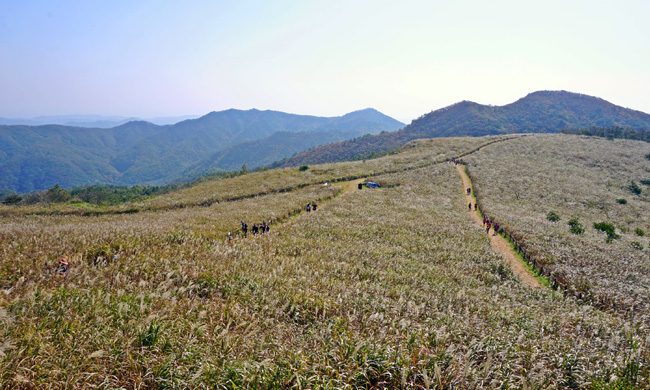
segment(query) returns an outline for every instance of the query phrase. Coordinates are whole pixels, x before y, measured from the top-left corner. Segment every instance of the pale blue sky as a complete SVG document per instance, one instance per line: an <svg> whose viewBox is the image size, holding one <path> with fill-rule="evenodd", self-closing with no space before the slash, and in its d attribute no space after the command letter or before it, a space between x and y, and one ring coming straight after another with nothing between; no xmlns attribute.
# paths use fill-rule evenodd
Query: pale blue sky
<svg viewBox="0 0 650 390"><path fill-rule="evenodd" d="M492 105L504 105L537 90L567 90L601 97L616 104L650 113L650 2L646 1L490 1L213 1L42 1L0 0L0 117L24 117L41 115L90 114L150 117L168 115L203 114L213 110L258 108L332 117L370 106L405 122L431 111L464 99Z"/></svg>

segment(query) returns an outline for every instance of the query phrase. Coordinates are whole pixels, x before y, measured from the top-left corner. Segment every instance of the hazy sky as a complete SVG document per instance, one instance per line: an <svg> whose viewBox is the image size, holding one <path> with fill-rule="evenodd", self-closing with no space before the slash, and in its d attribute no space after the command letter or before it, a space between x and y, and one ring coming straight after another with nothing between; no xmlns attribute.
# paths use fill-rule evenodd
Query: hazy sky
<svg viewBox="0 0 650 390"><path fill-rule="evenodd" d="M254 108L333 117L370 106L405 122L460 100L497 105L510 103L536 90L567 90L601 97L616 104L650 113L650 1L520 1L398 1L232 1L42 1L0 0L0 117L72 114L92 114L148 117L168 115L200 114L231 108Z"/></svg>

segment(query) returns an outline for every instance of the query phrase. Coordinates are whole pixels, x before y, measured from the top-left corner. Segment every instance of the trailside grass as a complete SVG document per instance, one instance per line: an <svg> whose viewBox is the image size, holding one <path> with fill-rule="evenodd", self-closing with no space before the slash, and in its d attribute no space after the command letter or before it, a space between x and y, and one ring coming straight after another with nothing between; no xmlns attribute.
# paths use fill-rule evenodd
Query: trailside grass
<svg viewBox="0 0 650 390"><path fill-rule="evenodd" d="M467 158L472 165L469 169L483 208L503 226L514 232L529 254L537 259L556 278L575 292L606 303L617 310L628 311L638 320L650 325L650 243L647 237L637 235L635 231L650 229L650 187L638 184L642 190L638 195L630 190L631 183L650 178L650 161L644 157L650 152L650 144L639 141L617 140L564 135L534 135L493 145ZM594 224L603 222L613 224L620 239L609 239L607 234L594 228ZM573 233L570 224L573 219L584 228L583 234L576 228ZM556 214L559 220L549 220L548 216L551 212ZM617 199L627 199L624 204Z"/></svg>
<svg viewBox="0 0 650 390"><path fill-rule="evenodd" d="M14 216L3 219L0 309L0 387L101 388L538 388L585 387L610 383L642 387L648 384L647 334L636 323L544 290L532 290L515 279L504 260L493 252L483 230L466 215L460 180L453 166L440 164L375 178L380 182L399 184L393 188L365 189L334 198L316 212L299 215L274 226L269 235L226 241L221 236L245 214L251 221L288 213L329 189L322 186L216 205L119 216ZM73 257L70 276L64 280L51 275L52 263L61 252Z"/></svg>

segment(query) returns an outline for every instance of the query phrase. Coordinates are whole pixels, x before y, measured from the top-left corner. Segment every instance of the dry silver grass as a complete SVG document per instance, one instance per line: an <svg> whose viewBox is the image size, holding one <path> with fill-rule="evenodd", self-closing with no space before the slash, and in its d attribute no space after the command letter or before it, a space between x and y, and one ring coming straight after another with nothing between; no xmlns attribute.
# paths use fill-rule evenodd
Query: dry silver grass
<svg viewBox="0 0 650 390"><path fill-rule="evenodd" d="M273 228L271 235L226 243L223 234L245 214L254 221L272 213L285 214L324 191L319 187L207 207L94 218L29 216L5 217L1 232L2 257L0 306L12 320L0 329L0 340L12 342L0 364L0 387L86 388L91 387L252 388L256 387L349 388L489 388L498 387L559 388L622 377L630 362L648 363L647 333L635 324L546 291L533 291L515 280L502 259L492 251L483 231L467 217L459 178L451 165L438 165L377 178L399 187L358 191L336 198L318 211ZM66 280L52 276L49 269L60 253L72 253L72 273ZM636 384L647 384L647 370L641 372ZM417 153L426 155L430 145L417 146ZM91 257L84 248L94 248Z"/></svg>
<svg viewBox="0 0 650 390"><path fill-rule="evenodd" d="M619 309L635 311L637 319L650 323L650 255L648 238L633 234L636 228L648 231L650 227L650 215L647 211L650 203L650 188L646 186L640 196L630 192L628 188L631 182L650 178L650 162L644 156L650 152L650 144L642 142L561 135L535 135L494 145L472 156L469 160L474 166L470 168L484 207L504 225L516 233L532 255L546 267L553 270L553 275L569 284L572 290L606 300ZM592 228L595 222L613 222L622 238L608 242L605 234ZM583 235L572 234L567 223L572 218L577 218L586 229ZM562 219L556 223L545 218L550 210L558 213ZM631 243L640 242L644 249L639 251ZM616 199L627 198L627 204L618 204Z"/></svg>

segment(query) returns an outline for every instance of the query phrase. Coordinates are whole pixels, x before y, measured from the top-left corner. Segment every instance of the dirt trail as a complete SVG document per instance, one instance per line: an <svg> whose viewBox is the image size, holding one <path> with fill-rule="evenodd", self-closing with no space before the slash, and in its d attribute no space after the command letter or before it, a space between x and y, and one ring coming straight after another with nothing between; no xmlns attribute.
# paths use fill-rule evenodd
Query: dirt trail
<svg viewBox="0 0 650 390"><path fill-rule="evenodd" d="M338 182L329 184L334 191L334 187L341 187L341 193L319 204L316 213L324 208L327 208L329 203L358 189L358 184L364 182L367 179L365 178L358 179L347 181ZM279 223L274 226L272 231L282 230L288 226L292 226L296 218L305 218L309 216L314 211L307 213L303 207L302 212L294 217L287 220Z"/></svg>
<svg viewBox="0 0 650 390"><path fill-rule="evenodd" d="M510 265L514 273L526 284L534 288L542 288L542 286L538 280L532 275L515 253L508 241L500 235L494 235L493 230L490 230L489 236L492 247L495 251L502 254ZM463 192L465 195L465 200L466 204L475 202L472 196L466 193L466 189L472 187L471 182L464 169L464 166L460 164L456 166L459 174L461 176L463 187ZM477 212L472 209L470 212L472 218L479 226L483 226L483 220L479 216Z"/></svg>
<svg viewBox="0 0 650 390"><path fill-rule="evenodd" d="M324 207L327 207L328 203L334 200L340 196L344 196L349 193L353 191L358 189L358 184L364 182L367 178L357 179L353 180L334 183L330 184L332 188L336 187L340 187L342 191L340 194L318 206L320 210Z"/></svg>

